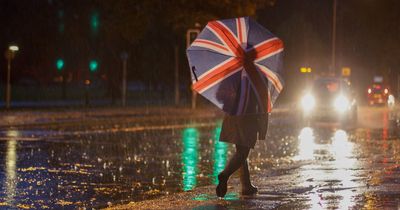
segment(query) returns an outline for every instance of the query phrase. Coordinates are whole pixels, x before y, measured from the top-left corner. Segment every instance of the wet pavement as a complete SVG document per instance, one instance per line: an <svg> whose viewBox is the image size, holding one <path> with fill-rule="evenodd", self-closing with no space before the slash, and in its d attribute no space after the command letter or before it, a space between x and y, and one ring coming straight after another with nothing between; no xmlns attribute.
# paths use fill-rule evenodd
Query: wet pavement
<svg viewBox="0 0 400 210"><path fill-rule="evenodd" d="M285 109L272 114L268 141L260 141L250 156L250 166L254 182L259 188L259 193L254 196L244 197L239 194L240 186L236 174L230 181L229 194L223 199L217 199L214 194L216 176L224 167L233 147L218 141L222 115L216 110L202 109L195 112L189 109L165 109L155 108L118 110L110 109L71 111L43 111L11 113L1 113L0 134L0 180L0 209L52 209L101 208L110 206L114 208L203 209L349 209L400 209L400 129L397 125L395 113L383 107L360 108L358 125L354 127L343 127L334 123L321 123L310 125L302 125Z"/></svg>

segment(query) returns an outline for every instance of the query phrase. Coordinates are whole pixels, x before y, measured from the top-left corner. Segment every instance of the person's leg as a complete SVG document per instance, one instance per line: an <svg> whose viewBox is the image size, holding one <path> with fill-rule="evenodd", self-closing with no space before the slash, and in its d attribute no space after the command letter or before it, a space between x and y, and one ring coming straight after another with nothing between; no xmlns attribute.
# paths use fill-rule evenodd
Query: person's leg
<svg viewBox="0 0 400 210"><path fill-rule="evenodd" d="M247 158L242 165L239 170L240 174L240 179L242 187L242 194L245 195L249 195L257 193L258 189L253 185L251 183L249 170Z"/></svg>
<svg viewBox="0 0 400 210"><path fill-rule="evenodd" d="M251 148L243 146L237 145L236 146L236 152L231 158L225 168L218 176L219 183L216 189L216 193L218 197L224 197L227 191L227 182L230 176L244 164L247 159L250 149Z"/></svg>

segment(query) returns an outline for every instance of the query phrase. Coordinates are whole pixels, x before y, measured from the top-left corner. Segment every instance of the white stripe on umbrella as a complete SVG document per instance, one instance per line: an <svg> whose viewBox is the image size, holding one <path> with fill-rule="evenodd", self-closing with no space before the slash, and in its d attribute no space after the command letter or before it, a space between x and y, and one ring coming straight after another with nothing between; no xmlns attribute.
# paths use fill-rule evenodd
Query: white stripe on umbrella
<svg viewBox="0 0 400 210"><path fill-rule="evenodd" d="M209 49L216 52L220 53L224 55L230 56L234 56L233 55L229 50L230 49L218 43L203 39L196 39L192 44L192 46L194 46Z"/></svg>
<svg viewBox="0 0 400 210"><path fill-rule="evenodd" d="M244 50L245 49L247 48L247 34L245 18L238 18L236 19L236 23L238 38L239 42Z"/></svg>

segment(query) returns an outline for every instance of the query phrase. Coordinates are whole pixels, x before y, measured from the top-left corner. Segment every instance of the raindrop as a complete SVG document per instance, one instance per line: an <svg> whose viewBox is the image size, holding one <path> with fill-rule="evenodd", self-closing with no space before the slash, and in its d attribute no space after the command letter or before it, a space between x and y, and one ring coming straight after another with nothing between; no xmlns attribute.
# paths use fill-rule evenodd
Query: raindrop
<svg viewBox="0 0 400 210"><path fill-rule="evenodd" d="M122 173L123 168L121 165L119 168L120 173L121 171Z"/></svg>
<svg viewBox="0 0 400 210"><path fill-rule="evenodd" d="M102 162L102 159L98 157L97 160L99 163Z"/></svg>
<svg viewBox="0 0 400 210"><path fill-rule="evenodd" d="M152 179L152 184L155 185L156 183L155 182L156 178L154 176Z"/></svg>

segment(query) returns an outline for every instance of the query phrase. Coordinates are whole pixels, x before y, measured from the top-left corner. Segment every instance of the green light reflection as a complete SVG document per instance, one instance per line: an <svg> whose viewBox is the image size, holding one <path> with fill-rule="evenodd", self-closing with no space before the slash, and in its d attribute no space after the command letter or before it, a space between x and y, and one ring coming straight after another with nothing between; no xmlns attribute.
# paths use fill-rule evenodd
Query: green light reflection
<svg viewBox="0 0 400 210"><path fill-rule="evenodd" d="M217 126L214 131L214 139L213 137L214 151L213 158L214 162L213 169L213 184L217 185L218 183L218 175L225 167L227 160L227 156L228 144L227 144L218 140L221 132L221 122L220 122L216 124L218 125Z"/></svg>
<svg viewBox="0 0 400 210"><path fill-rule="evenodd" d="M227 193L224 198L224 200L231 200L229 201L239 200L239 195L235 192L229 192L231 193Z"/></svg>
<svg viewBox="0 0 400 210"><path fill-rule="evenodd" d="M184 129L182 136L183 146L183 150L181 158L183 167L183 190L186 191L192 190L196 185L197 183L197 178L196 178L198 171L197 162L198 164L198 147L199 133L197 129L192 127L191 127Z"/></svg>

